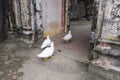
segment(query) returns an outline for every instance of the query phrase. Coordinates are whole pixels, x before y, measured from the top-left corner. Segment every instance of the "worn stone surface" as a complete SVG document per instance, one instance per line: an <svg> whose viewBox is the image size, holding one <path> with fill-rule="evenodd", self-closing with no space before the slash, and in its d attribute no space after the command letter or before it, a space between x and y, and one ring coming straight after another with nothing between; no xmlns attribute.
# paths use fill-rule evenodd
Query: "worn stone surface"
<svg viewBox="0 0 120 80"><path fill-rule="evenodd" d="M27 50L19 46L17 42L15 41L4 41L4 42L0 44L0 80L16 80L23 75L23 72L19 72L19 70L18 72L19 68L23 67L22 65L26 59L27 61L29 57L28 55L27 57L25 53L28 53L25 51Z"/></svg>
<svg viewBox="0 0 120 80"><path fill-rule="evenodd" d="M95 80L120 80L119 73L120 75L120 72L115 71L111 70L106 70L102 67L94 65L96 64L92 65L91 63L90 67L90 71L89 71L91 75L92 76L87 77L89 78L93 78L93 79L96 78L98 78ZM95 76L96 77L94 77L94 76ZM88 80L89 80L89 79L88 78Z"/></svg>
<svg viewBox="0 0 120 80"><path fill-rule="evenodd" d="M89 73L90 73L88 78L92 78L92 77L96 78L97 77L101 80L120 80L120 75L119 77L120 71L119 59L120 60L119 58L114 59L116 58L106 57L108 56L104 57L106 56L99 56L101 57L96 60L94 60L90 63L89 68Z"/></svg>

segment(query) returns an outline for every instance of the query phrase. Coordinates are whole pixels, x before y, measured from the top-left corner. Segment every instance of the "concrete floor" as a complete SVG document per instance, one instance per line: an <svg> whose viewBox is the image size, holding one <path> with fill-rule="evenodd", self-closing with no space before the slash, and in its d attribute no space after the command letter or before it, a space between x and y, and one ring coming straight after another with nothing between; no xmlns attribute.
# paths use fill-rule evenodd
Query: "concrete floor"
<svg viewBox="0 0 120 80"><path fill-rule="evenodd" d="M21 48L22 44L18 44L20 43L16 41L5 41L0 44L0 80L86 80L86 79L88 75L88 64L87 66L88 61L87 57L88 51L88 45L91 22L85 21L84 20L82 21L71 22L71 29L73 37L72 41L69 43L65 43L62 41L62 37L66 34L62 34L51 38L55 43L55 49L54 58L47 60L49 61L44 61L38 58L37 55L38 54L42 51L40 48L41 44L37 44L34 48L29 49L22 47Z"/></svg>
<svg viewBox="0 0 120 80"><path fill-rule="evenodd" d="M47 60L49 61L44 61L38 58L39 57L35 56L41 52L40 45L32 51L29 55L30 55L30 59L24 63L23 68L22 67L19 71L24 73L23 77L21 77L17 80L86 80L86 78L88 74L88 67L87 65L88 61L87 57L88 49L89 33L90 33L91 22L83 21L77 21L75 22L71 22L71 31L72 29L73 38L71 42L69 43L64 43L62 40L63 35L64 34L53 37L52 36L52 41L56 42L55 43L55 49L54 58L52 59Z"/></svg>

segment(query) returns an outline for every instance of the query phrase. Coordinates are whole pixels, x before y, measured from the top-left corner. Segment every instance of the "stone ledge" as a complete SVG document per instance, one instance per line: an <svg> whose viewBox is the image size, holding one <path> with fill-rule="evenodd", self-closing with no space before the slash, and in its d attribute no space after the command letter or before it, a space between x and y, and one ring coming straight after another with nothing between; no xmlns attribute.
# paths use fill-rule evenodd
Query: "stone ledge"
<svg viewBox="0 0 120 80"><path fill-rule="evenodd" d="M117 61L115 60L117 59L112 59L108 58L108 61L110 61L110 64L109 65L105 65L101 62L105 61L103 59L105 58L100 58L102 59L95 60L91 62L89 66L89 70L88 70L91 76L92 75L94 77L100 78L95 80L102 80L100 79L105 80L120 80L120 66L119 65L115 65ZM118 62L117 64L119 64Z"/></svg>

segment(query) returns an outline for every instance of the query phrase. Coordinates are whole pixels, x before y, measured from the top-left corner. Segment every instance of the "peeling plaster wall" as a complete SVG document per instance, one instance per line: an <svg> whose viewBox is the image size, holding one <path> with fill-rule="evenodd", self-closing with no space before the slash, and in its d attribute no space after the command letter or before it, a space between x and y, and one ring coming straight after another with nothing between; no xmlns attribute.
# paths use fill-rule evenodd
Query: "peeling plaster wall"
<svg viewBox="0 0 120 80"><path fill-rule="evenodd" d="M61 23L62 9L62 0L43 0L43 24L44 32L44 36L47 36L48 34L52 36L56 35L57 34L61 33Z"/></svg>

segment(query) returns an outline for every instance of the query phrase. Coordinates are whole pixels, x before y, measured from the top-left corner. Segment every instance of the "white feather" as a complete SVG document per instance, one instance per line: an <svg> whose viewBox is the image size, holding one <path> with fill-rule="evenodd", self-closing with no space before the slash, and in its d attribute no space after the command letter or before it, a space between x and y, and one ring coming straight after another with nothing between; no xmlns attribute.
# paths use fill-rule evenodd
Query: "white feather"
<svg viewBox="0 0 120 80"><path fill-rule="evenodd" d="M42 49L46 47L50 46L51 42L51 40L48 35L47 37L44 41L41 46L41 50Z"/></svg>
<svg viewBox="0 0 120 80"><path fill-rule="evenodd" d="M70 29L69 31L63 38L63 40L67 41L71 40L72 36Z"/></svg>
<svg viewBox="0 0 120 80"><path fill-rule="evenodd" d="M54 42L52 42L50 47L48 47L45 49L39 54L37 56L41 58L47 58L53 55L54 51Z"/></svg>

